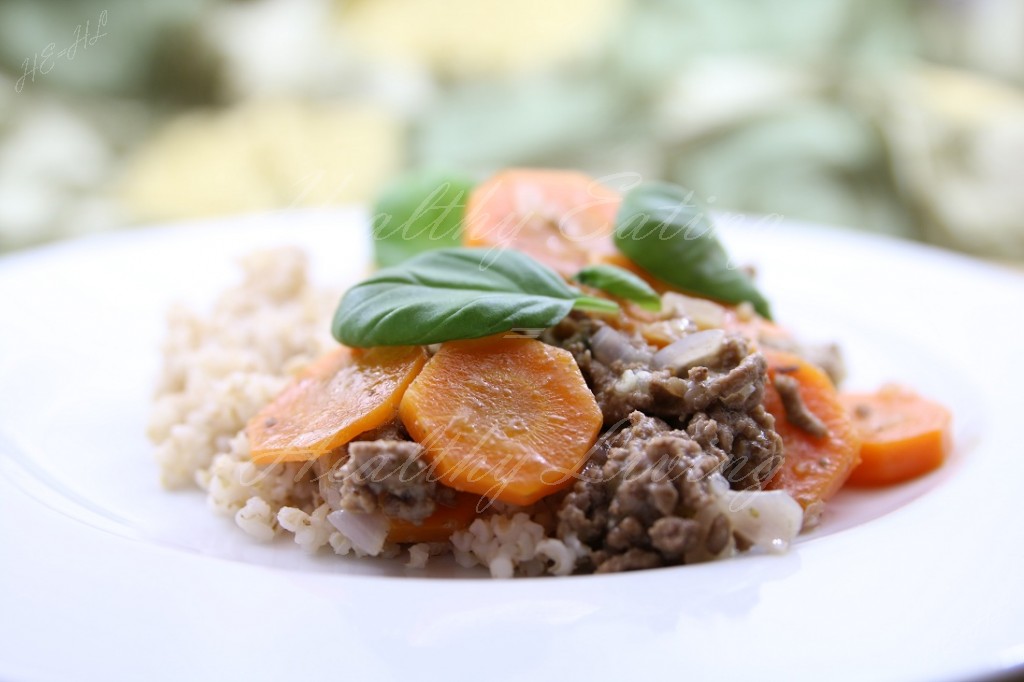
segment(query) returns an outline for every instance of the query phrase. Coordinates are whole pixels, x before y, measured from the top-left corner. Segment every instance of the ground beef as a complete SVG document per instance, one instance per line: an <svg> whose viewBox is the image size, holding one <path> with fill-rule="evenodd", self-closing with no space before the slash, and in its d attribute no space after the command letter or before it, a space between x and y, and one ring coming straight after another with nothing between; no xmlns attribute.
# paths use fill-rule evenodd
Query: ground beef
<svg viewBox="0 0 1024 682"><path fill-rule="evenodd" d="M421 456L424 449L416 442L399 440L356 441L350 444L348 459L338 472L341 482L341 508L349 511L371 513L379 511L391 516L420 522L434 512L437 484L428 477L429 468Z"/></svg>
<svg viewBox="0 0 1024 682"><path fill-rule="evenodd" d="M410 440L398 421L350 442L343 451L335 455L335 465L321 475L321 488L325 497L335 508L362 513L382 512L388 516L418 522L433 514L437 503L450 504L454 498L454 491L438 483L422 455L423 447Z"/></svg>
<svg viewBox="0 0 1024 682"><path fill-rule="evenodd" d="M675 564L716 556L732 545L734 535L727 517L718 511L718 503L707 477L721 472L733 489L761 489L783 462L783 445L772 416L763 408L768 363L743 335L726 333L717 349L698 366L683 366L678 370L658 365L658 348L645 343L641 335L625 326L609 332L605 322L576 312L548 331L543 339L572 352L602 411L607 431L572 489L564 496L558 515L557 534L571 544L577 539L583 550L576 569L582 572L609 572ZM694 331L685 325L677 325L680 339Z"/></svg>
<svg viewBox="0 0 1024 682"><path fill-rule="evenodd" d="M828 432L827 426L814 414L808 409L799 392L799 382L792 377L784 374L778 374L774 379L774 385L778 392L788 421L798 428L816 437L824 437Z"/></svg>
<svg viewBox="0 0 1024 682"><path fill-rule="evenodd" d="M600 557L600 562L595 571L597 573L608 573L647 569L660 567L666 564L657 553L636 548L632 548L622 554L609 555L604 552L599 552L594 555Z"/></svg>
<svg viewBox="0 0 1024 682"><path fill-rule="evenodd" d="M622 355L630 357L629 361L608 357L607 346L594 353L589 340L604 326L602 322L587 317L572 316L552 330L547 340L560 345L573 353L602 410L607 428L614 428L627 422L629 415L635 411L660 418L673 427L683 430L705 450L724 461L723 472L734 489L762 488L781 464L783 455L782 441L774 429L774 419L762 406L767 375L767 364L762 354L752 351L748 341L739 334L726 335L716 353L702 365L687 369L684 376L653 367L654 347L640 348L643 342L620 331Z"/></svg>
<svg viewBox="0 0 1024 682"><path fill-rule="evenodd" d="M672 516L661 518L654 522L649 529L649 534L653 547L667 559L673 563L682 561L685 554L696 548L700 540L701 532L701 525L695 520Z"/></svg>
<svg viewBox="0 0 1024 682"><path fill-rule="evenodd" d="M634 411L628 417L628 425L605 442L603 463L591 460L571 491L564 497L558 513L558 536L565 540L577 539L587 550L577 565L580 571L609 572L683 563L686 553L703 544L714 555L723 550L730 536L728 523L724 528L714 515L710 523L702 524L696 520L717 504L707 478L726 463L726 455L706 450L684 431L672 428L662 420Z"/></svg>
<svg viewBox="0 0 1024 682"><path fill-rule="evenodd" d="M688 434L709 452L721 453L729 459L723 470L723 474L734 489L761 489L782 464L784 451L781 437L774 431L774 418L759 404L747 412L716 407L706 412L699 412L690 419L686 429Z"/></svg>
<svg viewBox="0 0 1024 682"><path fill-rule="evenodd" d="M682 425L691 414L705 409L717 402L730 409L749 410L762 403L768 366L761 354L752 352L746 339L738 334L727 335L714 356L701 366L689 368L685 376L676 376L668 369L655 369L650 362L656 349L648 347L643 360L624 360L599 356L593 352L588 341L604 323L588 318L570 318L554 328L545 340L567 349L572 353L594 393L608 427L621 422L635 409ZM642 342L635 338L627 338L631 348L637 348Z"/></svg>

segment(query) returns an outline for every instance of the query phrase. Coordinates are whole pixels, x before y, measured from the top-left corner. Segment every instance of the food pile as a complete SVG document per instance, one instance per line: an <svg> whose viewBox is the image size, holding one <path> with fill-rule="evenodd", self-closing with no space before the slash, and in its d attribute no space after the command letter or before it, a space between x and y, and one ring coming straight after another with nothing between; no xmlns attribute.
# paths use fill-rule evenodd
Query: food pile
<svg viewBox="0 0 1024 682"><path fill-rule="evenodd" d="M401 179L378 199L372 226L378 271L345 292L329 325L327 297L305 279L304 255L292 249L252 255L243 286L226 293L208 317L175 310L150 432L168 486L199 484L216 510L233 515L240 528L264 541L288 530L305 549L375 557L406 556L409 566L423 567L431 556L451 554L461 565L485 565L494 576L614 572L715 560L746 551L783 551L800 531L819 523L826 501L845 484L888 486L939 467L949 448L950 416L942 407L892 385L874 394L840 394L842 364L836 348L804 345L772 321L770 306L748 272L731 264L708 218L684 189L662 183L641 183L622 195L579 173L523 169L505 171L482 183L434 173Z"/></svg>

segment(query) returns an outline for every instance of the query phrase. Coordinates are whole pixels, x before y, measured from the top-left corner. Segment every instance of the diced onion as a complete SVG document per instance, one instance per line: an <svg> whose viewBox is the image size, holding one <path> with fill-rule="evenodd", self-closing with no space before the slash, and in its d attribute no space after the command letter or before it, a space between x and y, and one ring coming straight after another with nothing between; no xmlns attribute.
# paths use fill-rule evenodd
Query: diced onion
<svg viewBox="0 0 1024 682"><path fill-rule="evenodd" d="M389 529L389 522L383 514L368 514L339 510L327 514L327 520L350 541L354 548L371 556L375 556L382 551Z"/></svg>
<svg viewBox="0 0 1024 682"><path fill-rule="evenodd" d="M340 509L341 501L341 494L339 486L329 471L319 475L318 483L319 489L322 497L332 510L336 510Z"/></svg>
<svg viewBox="0 0 1024 682"><path fill-rule="evenodd" d="M720 328L692 333L658 351L653 357L653 366L657 368L667 368L676 373L683 372L692 367L709 364L720 351L726 334Z"/></svg>
<svg viewBox="0 0 1024 682"><path fill-rule="evenodd" d="M592 336L590 340L591 352L596 359L605 364L610 364L619 359L625 363L640 362L646 364L650 359L650 354L632 345L629 338L624 334L608 326L601 326Z"/></svg>
<svg viewBox="0 0 1024 682"><path fill-rule="evenodd" d="M799 503L784 491L734 491L729 488L728 483L719 473L710 478L712 488L718 499L720 511L728 517L734 531L756 546L772 552L784 552L800 531L803 523L803 511Z"/></svg>
<svg viewBox="0 0 1024 682"><path fill-rule="evenodd" d="M726 309L722 306L710 300L687 296L674 292L666 292L663 297L663 306L691 320L700 328L705 329L720 328L724 325Z"/></svg>

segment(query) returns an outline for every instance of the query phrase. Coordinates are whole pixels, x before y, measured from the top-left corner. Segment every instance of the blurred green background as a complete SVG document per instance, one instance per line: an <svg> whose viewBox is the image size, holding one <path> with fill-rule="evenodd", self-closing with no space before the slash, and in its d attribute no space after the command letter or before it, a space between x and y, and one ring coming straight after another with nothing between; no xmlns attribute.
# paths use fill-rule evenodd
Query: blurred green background
<svg viewBox="0 0 1024 682"><path fill-rule="evenodd" d="M141 223L370 200L384 181L402 169L442 165L484 174L508 165L577 167L599 175L627 170L688 185L718 208L772 214L903 236L1000 259L1024 259L1024 3L1016 0L515 0L188 0L143 3L127 0L2 0L0 7L0 250Z"/></svg>

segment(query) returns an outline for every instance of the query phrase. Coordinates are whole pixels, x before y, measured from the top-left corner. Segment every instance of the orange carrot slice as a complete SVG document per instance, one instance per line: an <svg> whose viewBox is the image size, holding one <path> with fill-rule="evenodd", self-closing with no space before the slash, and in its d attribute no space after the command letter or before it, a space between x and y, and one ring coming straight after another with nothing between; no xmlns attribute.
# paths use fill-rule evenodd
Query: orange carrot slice
<svg viewBox="0 0 1024 682"><path fill-rule="evenodd" d="M785 490L807 509L829 499L842 487L858 461L860 442L859 436L830 379L821 369L792 354L765 348L763 352L769 364L769 380L766 388L764 406L776 419L776 429L784 443L784 464L766 487ZM781 397L773 384L774 379L780 372L798 381L799 395L807 409L827 427L827 434L817 437L791 423L787 417Z"/></svg>
<svg viewBox="0 0 1024 682"><path fill-rule="evenodd" d="M574 482L573 475L582 467L603 423L602 414L570 353L526 337L493 337L444 343L407 390L398 413L411 436L423 445L440 481L453 488L518 505L528 505Z"/></svg>
<svg viewBox="0 0 1024 682"><path fill-rule="evenodd" d="M946 408L899 386L889 385L874 393L848 393L840 396L862 437L861 462L853 471L846 483L856 486L881 486L904 482L934 470L942 464L951 449L952 439L951 429L952 417Z"/></svg>
<svg viewBox="0 0 1024 682"><path fill-rule="evenodd" d="M391 518L387 537L390 542L401 543L443 542L448 540L453 532L467 528L477 515L477 507L481 500L479 496L458 492L453 506L438 505L435 512L418 524L404 519Z"/></svg>
<svg viewBox="0 0 1024 682"><path fill-rule="evenodd" d="M597 261L598 255L616 253L611 237L621 197L617 192L602 185L589 176L577 172L533 169L510 169L497 174L474 189L470 196L465 215L463 239L467 246L496 246L517 248L566 276L572 276L583 267Z"/></svg>
<svg viewBox="0 0 1024 682"><path fill-rule="evenodd" d="M315 459L366 431L380 426L394 418L404 391L426 362L426 354L421 347L383 347L366 350L353 350L342 346L313 363L271 403L249 421L247 427L252 460L258 464Z"/></svg>

